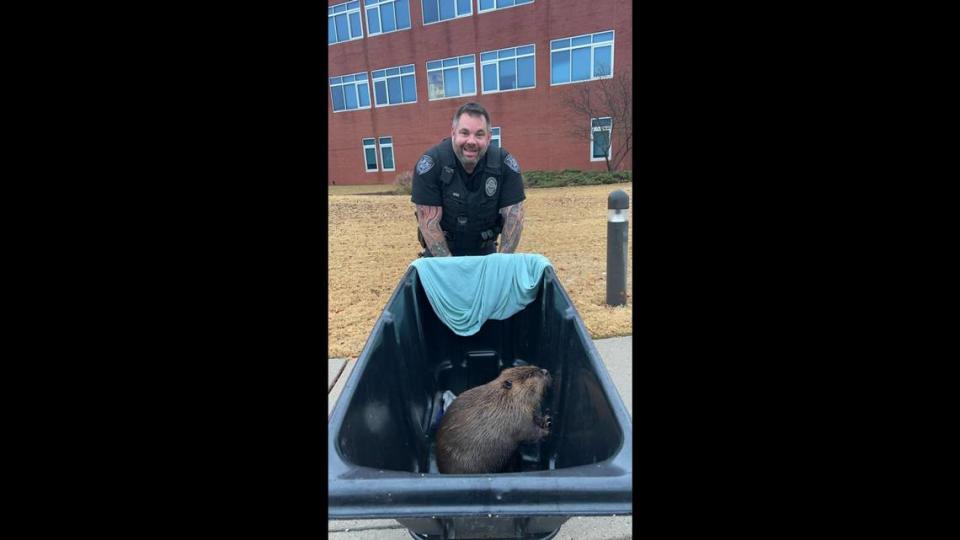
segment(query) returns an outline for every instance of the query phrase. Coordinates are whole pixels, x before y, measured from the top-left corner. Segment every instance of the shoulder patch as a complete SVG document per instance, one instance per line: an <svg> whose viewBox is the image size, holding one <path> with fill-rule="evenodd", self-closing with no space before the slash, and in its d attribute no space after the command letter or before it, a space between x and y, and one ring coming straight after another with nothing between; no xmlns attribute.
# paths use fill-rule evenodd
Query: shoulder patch
<svg viewBox="0 0 960 540"><path fill-rule="evenodd" d="M509 168L515 172L520 173L519 165L516 159L509 153L504 161Z"/></svg>
<svg viewBox="0 0 960 540"><path fill-rule="evenodd" d="M416 167L419 174L424 174L433 168L435 164L434 160L428 155L423 155L418 162Z"/></svg>

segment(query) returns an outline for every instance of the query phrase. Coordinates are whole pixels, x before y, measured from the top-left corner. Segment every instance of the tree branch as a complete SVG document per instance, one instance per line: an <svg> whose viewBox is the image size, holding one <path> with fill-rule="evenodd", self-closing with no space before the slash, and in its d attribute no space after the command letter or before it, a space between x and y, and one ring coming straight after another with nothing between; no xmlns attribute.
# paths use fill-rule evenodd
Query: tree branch
<svg viewBox="0 0 960 540"><path fill-rule="evenodd" d="M617 170L627 154L632 151L632 79L628 70L620 70L612 76L575 84L572 88L567 88L562 103L565 109L571 113L572 122L570 124L569 135L579 140L593 141L593 130L592 119L610 117L613 125L607 136L608 146L605 161L608 170ZM615 146L616 150L611 153L609 144Z"/></svg>

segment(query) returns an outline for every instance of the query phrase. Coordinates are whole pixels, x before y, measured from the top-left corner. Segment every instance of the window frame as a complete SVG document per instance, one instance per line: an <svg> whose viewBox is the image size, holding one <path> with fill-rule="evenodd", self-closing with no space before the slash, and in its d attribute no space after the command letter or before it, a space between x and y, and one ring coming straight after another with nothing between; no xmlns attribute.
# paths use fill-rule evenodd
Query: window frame
<svg viewBox="0 0 960 540"><path fill-rule="evenodd" d="M392 136L379 136L376 140L379 151L380 165L380 170L384 172L391 172L396 170L396 156ZM390 147L393 164L393 168L387 169L385 166L385 161L383 158L383 150L384 146ZM385 138L390 139L390 142L385 144L381 141Z"/></svg>
<svg viewBox="0 0 960 540"><path fill-rule="evenodd" d="M361 142L362 144L362 151L364 168L366 173L376 172L380 172L380 163L376 161L378 160L377 144L376 146L377 138L375 137L363 137ZM366 150L371 147L374 151L375 169L369 169L367 161ZM368 147L366 141L372 141Z"/></svg>
<svg viewBox="0 0 960 540"><path fill-rule="evenodd" d="M358 37L350 37L350 39L344 40L339 40L333 43L328 43L328 47L343 43L364 39L366 35L364 27L363 0L347 0L347 1L328 6L328 20L336 15L345 14L347 17L348 30L350 28L349 19L349 15L354 12L358 14L360 21L360 36ZM355 1L358 3L358 7L353 8L346 7L344 11L336 13L334 12L335 8L339 8L341 6L346 6ZM352 36L352 31L350 31L351 36Z"/></svg>
<svg viewBox="0 0 960 540"><path fill-rule="evenodd" d="M373 103L372 91L369 77L367 72L359 72L357 73L340 75L328 78L328 84L331 100L331 104L334 114L339 113L370 109ZM340 110L335 110L335 103L333 97L333 87L338 86L343 87L349 85L353 86L357 94L357 98L358 108L347 108ZM359 106L360 101L359 96L359 91L355 88L361 84L367 85L367 94L369 102L367 106ZM342 78L347 77L356 77L361 75L365 80L361 83L355 80L350 82L342 82ZM341 82L337 83L332 82L333 79L341 79Z"/></svg>
<svg viewBox="0 0 960 540"><path fill-rule="evenodd" d="M489 94L518 91L523 90L534 90L537 88L536 65L536 43L531 43L513 47L509 47L488 51L484 51L479 54L480 62L480 90L482 94ZM503 90L499 88L499 65L501 60L508 60L512 59L516 62L517 58L526 58L533 57L533 86ZM484 89L483 68L486 65L495 65L497 70L497 89L488 91ZM518 56L515 51L519 48L533 46L533 53L526 53ZM514 49L514 56L505 58L499 58L499 52L509 50ZM484 54L489 54L492 53L497 53L498 57L494 59L482 60Z"/></svg>
<svg viewBox="0 0 960 540"><path fill-rule="evenodd" d="M502 141L502 130L500 126L490 126L490 130L491 134L490 142L491 146L494 140L498 141L498 148L502 149L503 146ZM493 132L496 130L496 133Z"/></svg>
<svg viewBox="0 0 960 540"><path fill-rule="evenodd" d="M485 9L481 9L480 4L480 0L477 0L477 8L478 14L484 13L488 13L496 11L500 11L510 9L516 7L520 7L533 4L536 0L530 0L521 4L515 4L510 6L500 7L496 7L497 0L492 0L494 3L494 7Z"/></svg>
<svg viewBox="0 0 960 540"><path fill-rule="evenodd" d="M591 132L589 149L590 159L591 162L605 162L612 158L612 137L613 121L612 117L597 117L595 118L591 118ZM606 158L602 157L598 158L594 156L594 133L598 131L606 131L609 144ZM610 126L607 128L600 126L594 127L593 122L606 119L610 121Z"/></svg>
<svg viewBox="0 0 960 540"><path fill-rule="evenodd" d="M420 0L421 6L421 18L423 26L433 25L466 17L472 16L474 8L474 0L470 0L469 4L470 6L470 12L462 15L456 15L452 18L444 19L439 19L439 4L440 0ZM426 10L422 8L425 1L432 1L436 2L437 6L438 20L433 22L426 22L425 17ZM454 9L457 10L457 0L454 0Z"/></svg>
<svg viewBox="0 0 960 540"><path fill-rule="evenodd" d="M596 80L612 78L615 72L615 49L616 33L615 29L612 29L580 35L564 37L549 40L548 47L548 57L550 64L550 86L559 86L569 84L573 84L584 83ZM571 80L564 82L554 83L553 78L554 66L552 58L554 53L560 51L570 51L570 63L571 77L572 79L573 61L573 49L590 48L590 78L575 81ZM593 75L594 71L595 48L603 47L608 45L611 47L610 62L610 74L598 77ZM611 33L611 39L607 41L595 43L592 40L595 35ZM591 37L591 43L582 45L572 46L572 40L584 37ZM553 49L553 43L561 40L571 40L571 45L557 49Z"/></svg>
<svg viewBox="0 0 960 540"><path fill-rule="evenodd" d="M371 95L371 105L378 108L407 105L419 102L419 96L416 83L416 75L415 64L406 64L405 65L391 66L370 71ZM414 80L414 101L402 101L402 77L408 75L412 75ZM395 77L401 80L401 103L389 103L389 85L388 80ZM384 81L387 94L387 103L383 104L378 104L376 96L376 82L380 80ZM387 70L398 69L398 75L386 75ZM412 72L403 73L403 68L412 67ZM383 76L377 78L374 74L377 72L384 72Z"/></svg>
<svg viewBox="0 0 960 540"><path fill-rule="evenodd" d="M361 0L363 11L363 19L366 26L367 37L370 38L378 36L390 34L402 31L412 30L412 17L410 14L410 0L408 0L407 6L408 12L408 17L410 26L406 28L396 28L393 30L384 32L382 29L382 17L379 11L384 4L391 4L395 7L397 0ZM373 9L377 9L381 30L376 33L371 33L369 22L369 11ZM367 7L367 2L377 2L373 5Z"/></svg>
<svg viewBox="0 0 960 540"><path fill-rule="evenodd" d="M429 59L425 62L427 91L428 101L437 101L478 95L477 55L472 53L434 60ZM444 67L443 63L450 60L458 60L457 70L458 84L462 81L462 71L466 69L473 69L474 74L473 79L474 92L469 94L461 92L455 96L448 96L433 98L430 92L430 72L440 71L442 76L444 69L449 69L454 66ZM471 64L460 64L460 59L469 55L472 59ZM430 69L428 65L434 62L440 62L442 67ZM461 89L462 91L462 84L460 84Z"/></svg>

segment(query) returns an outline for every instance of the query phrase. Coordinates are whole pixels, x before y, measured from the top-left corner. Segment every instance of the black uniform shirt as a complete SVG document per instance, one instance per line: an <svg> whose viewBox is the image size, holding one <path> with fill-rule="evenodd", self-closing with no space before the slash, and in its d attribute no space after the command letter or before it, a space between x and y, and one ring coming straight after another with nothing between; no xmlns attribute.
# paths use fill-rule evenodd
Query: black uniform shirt
<svg viewBox="0 0 960 540"><path fill-rule="evenodd" d="M442 194L440 184L440 174L443 168L439 160L437 145L428 150L424 155L429 157L432 165L421 174L420 160L414 168L414 173L412 183L412 202L419 205L434 206L442 206ZM505 149L501 148L501 178L498 204L497 208L503 208L525 200L525 196L520 168L516 161ZM473 173L468 175L458 160L454 168L455 174L459 175L469 190L474 191L480 187L481 183L479 179L484 169L489 154L485 154L475 167ZM451 145L450 141L446 139L439 144Z"/></svg>
<svg viewBox="0 0 960 540"><path fill-rule="evenodd" d="M470 174L469 174L458 159L455 166L456 172L464 182L464 183L469 191L476 191L480 186L480 178L484 171L488 158L488 154L484 154L484 155Z"/></svg>

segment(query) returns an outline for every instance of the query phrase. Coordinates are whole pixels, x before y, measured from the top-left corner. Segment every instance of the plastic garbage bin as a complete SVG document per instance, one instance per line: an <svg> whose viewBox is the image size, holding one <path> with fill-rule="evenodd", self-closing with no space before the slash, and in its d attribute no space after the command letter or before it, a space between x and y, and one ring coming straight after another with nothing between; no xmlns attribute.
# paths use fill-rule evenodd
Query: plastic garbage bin
<svg viewBox="0 0 960 540"><path fill-rule="evenodd" d="M535 300L507 320L488 320L474 336L456 336L434 313L413 266L404 275L378 319L328 421L329 519L396 519L417 539L515 538L551 539L570 516L632 515L632 428L630 418L574 306L551 268L545 268ZM502 369L527 363L549 369L554 380L543 401L553 414L552 434L539 443L523 445L507 472L495 474L438 474L434 452L434 434L444 391L458 393L494 379Z"/></svg>

